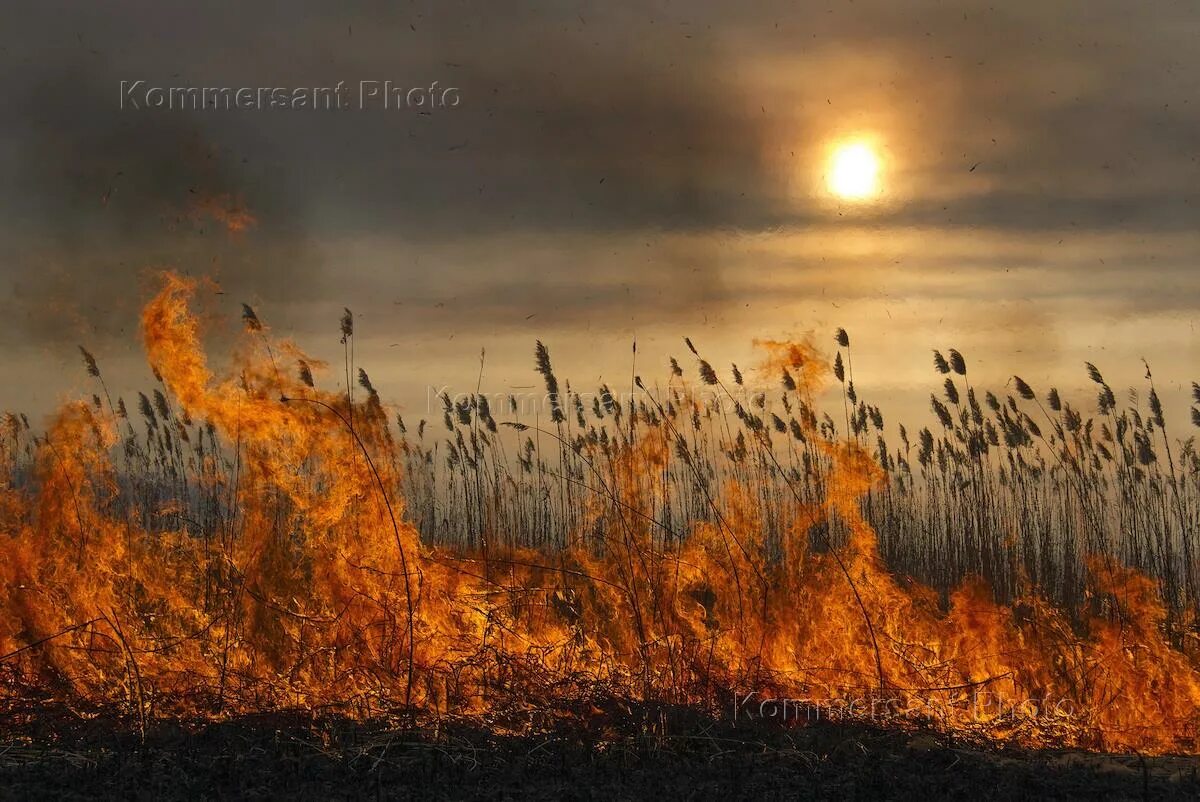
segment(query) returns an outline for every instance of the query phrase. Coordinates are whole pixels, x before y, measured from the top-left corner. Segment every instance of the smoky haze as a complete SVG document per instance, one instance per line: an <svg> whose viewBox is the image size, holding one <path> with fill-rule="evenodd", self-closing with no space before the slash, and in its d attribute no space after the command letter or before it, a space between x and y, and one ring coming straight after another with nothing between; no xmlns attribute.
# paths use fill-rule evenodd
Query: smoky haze
<svg viewBox="0 0 1200 802"><path fill-rule="evenodd" d="M1200 70L1191 54L1200 19L1195 4L1158 2L1149 14L1122 2L905 3L532 3L290 4L285 8L121 2L93 8L71 3L10 4L1 86L9 111L0 123L0 193L8 252L0 270L7 297L0 342L61 358L80 340L109 353L137 355L133 330L149 271L166 266L220 280L232 316L241 300L262 304L275 327L298 337L331 329L343 304L362 311L382 359L417 348L455 360L491 337L560 339L566 353L600 333L711 331L721 343L844 324L882 342L882 320L911 338L912 366L944 337L993 361L1021 359L1020 333L1041 338L1040 367L1060 358L1075 366L1096 342L1066 331L1153 331L1175 347L1196 348L1189 329L1196 290ZM366 80L457 87L462 104L446 110L121 110L120 80L163 86L322 86ZM833 204L821 191L821 161L829 143L864 130L881 135L888 160L888 203L856 210ZM220 216L229 211L252 214L255 224L232 232ZM509 360L527 362L524 345Z"/></svg>

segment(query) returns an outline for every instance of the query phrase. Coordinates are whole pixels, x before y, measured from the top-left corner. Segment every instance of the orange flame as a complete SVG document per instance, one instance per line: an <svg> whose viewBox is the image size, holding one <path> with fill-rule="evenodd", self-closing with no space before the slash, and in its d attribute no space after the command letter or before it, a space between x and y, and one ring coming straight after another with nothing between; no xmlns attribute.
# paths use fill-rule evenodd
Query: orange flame
<svg viewBox="0 0 1200 802"><path fill-rule="evenodd" d="M242 233L257 224L257 219L251 211L245 207L241 199L225 192L218 195L202 195L193 200L190 211L193 218L208 218L224 225L229 233L234 234Z"/></svg>
<svg viewBox="0 0 1200 802"><path fill-rule="evenodd" d="M502 699L531 705L598 684L621 694L711 706L750 693L798 700L860 715L885 710L889 721L927 720L945 728L1022 741L1150 751L1197 751L1200 671L1161 634L1165 611L1151 580L1113 564L1096 565L1101 600L1079 634L1065 616L1035 596L1001 607L979 581L964 584L941 610L936 595L887 571L859 502L881 478L874 461L854 443L822 444L830 463L822 499L796 499L796 521L779 542L768 542L755 488L733 479L719 505L699 487L713 514L684 537L666 540L656 526L661 491L652 479L668 467L695 468L653 433L615 446L608 464L585 457L589 487L583 524L559 554L493 546L452 552L427 546L404 516L398 452L379 403L350 404L344 395L321 392L279 370L265 331L255 330L232 376L218 380L208 366L189 304L195 284L169 273L141 316L147 356L169 391L149 417L146 448L121 433L133 425L97 405L67 404L37 444L33 481L0 484L0 692L17 694L32 686L101 703L127 705L141 717L326 705L367 717L410 703L418 710L484 713ZM804 388L820 382L828 365L807 345L763 341L772 369L787 367ZM8 477L18 457L14 435L0 438ZM836 549L813 532L844 531L848 546ZM136 476L153 468L163 480L139 484ZM766 441L750 445L771 459Z"/></svg>

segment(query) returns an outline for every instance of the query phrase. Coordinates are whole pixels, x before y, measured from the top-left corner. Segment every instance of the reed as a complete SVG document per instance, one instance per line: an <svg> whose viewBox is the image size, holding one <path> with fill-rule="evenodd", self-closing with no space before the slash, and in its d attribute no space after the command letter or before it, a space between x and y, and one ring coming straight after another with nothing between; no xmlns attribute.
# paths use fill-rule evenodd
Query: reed
<svg viewBox="0 0 1200 802"><path fill-rule="evenodd" d="M736 364L720 373L689 337L657 381L632 357L628 394L604 385L584 394L558 373L545 343L535 343L532 366L545 390L535 405L487 393L484 351L472 391L441 398L440 421L393 416L354 353L355 320L348 309L341 319L342 380L323 390L324 366L272 341L269 327L249 305L242 309L249 354L227 381L209 373L186 302L190 285L170 275L142 318L157 384L130 403L110 396L97 358L80 349L96 395L61 409L44 435L15 413L0 420L0 582L4 688L53 680L88 698L122 698L139 721L194 694L189 710L263 709L299 703L350 706L361 716L399 705L410 713L604 689L642 699L706 705L731 687L774 688L818 698L920 699L954 727L977 726L976 694L1004 686L1008 700L1065 696L1085 711L1071 720L1072 739L1145 749L1200 748L1188 735L1200 696L1196 628L1199 593L1194 537L1200 521L1200 454L1169 422L1148 364L1143 385L1118 396L1095 365L1083 366L1096 391L1093 405L1012 377L1010 392L978 386L965 354L933 351L929 421L891 425L861 390L871 379L854 373L850 333L836 330L828 357L809 343L760 340L766 384L755 384ZM820 408L823 382L833 383L837 418ZM1193 385L1192 423L1200 424L1200 387ZM1133 701L1112 704L1115 687Z"/></svg>

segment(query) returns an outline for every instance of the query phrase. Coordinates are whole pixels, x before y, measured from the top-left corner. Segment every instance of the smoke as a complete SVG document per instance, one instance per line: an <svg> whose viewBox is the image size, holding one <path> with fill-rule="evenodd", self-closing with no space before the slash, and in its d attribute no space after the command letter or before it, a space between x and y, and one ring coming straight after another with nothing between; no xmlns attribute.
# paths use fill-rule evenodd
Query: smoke
<svg viewBox="0 0 1200 802"><path fill-rule="evenodd" d="M836 212L817 207L796 179L816 178L821 144L858 125L883 131L895 161L899 203L869 220L882 229L997 230L1018 239L1050 230L1190 232L1195 212L1195 110L1180 100L1194 95L1195 70L1186 67L1187 10L1131 22L1114 3L1091 4L1086 30L1059 30L1055 10L968 4L950 11L930 2L902 8L872 0L851 13L793 3L763 3L754 15L705 2L634 10L598 5L423 4L343 10L297 2L282 19L258 8L236 8L236 27L212 11L130 2L117 14L49 7L25 10L0 86L14 109L0 127L0 164L11 179L0 195L10 252L0 266L0 286L11 300L0 327L0 340L59 344L117 336L134 316L142 273L165 264L195 275L215 273L236 300L268 299L280 309L406 293L433 283L433 295L480 296L472 321L512 317L510 298L532 296L549 308L581 313L626 308L632 295L669 316L709 303L750 301L721 279L740 235L841 225ZM140 78L159 84L313 86L367 80L459 87L462 104L444 112L132 112L118 108L120 80ZM558 265L532 269L540 244L518 254L493 247L515 236L621 253L622 265L577 254L563 244ZM477 259L427 268L447 246L466 242ZM1162 274L1181 284L1196 245L1190 240ZM669 234L706 237L703 248L660 245ZM768 267L790 278L792 267L818 277L822 266L776 263ZM375 242L355 262L342 243ZM246 215L258 222L239 233L222 224ZM636 240L652 259L627 253Z"/></svg>
<svg viewBox="0 0 1200 802"><path fill-rule="evenodd" d="M0 327L0 339L59 345L83 338L92 343L125 334L141 300L140 286L147 271L170 264L188 272L219 275L229 291L274 292L293 299L311 282L318 265L308 254L305 217L284 184L275 181L249 156L263 151L252 130L236 119L225 118L218 127L195 112L135 113L120 109L117 99L120 77L106 66L79 62L48 67L33 80L22 83L6 133L12 180L3 193L14 249L0 274L14 306ZM265 239L255 231L258 220L270 226L273 236Z"/></svg>

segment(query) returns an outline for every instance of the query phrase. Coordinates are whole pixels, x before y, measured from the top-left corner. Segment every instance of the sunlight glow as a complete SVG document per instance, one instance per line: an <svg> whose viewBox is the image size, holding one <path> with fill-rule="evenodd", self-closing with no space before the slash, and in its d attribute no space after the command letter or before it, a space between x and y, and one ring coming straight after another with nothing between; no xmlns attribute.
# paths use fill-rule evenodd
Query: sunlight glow
<svg viewBox="0 0 1200 802"><path fill-rule="evenodd" d="M844 200L863 200L877 193L879 188L879 158L870 146L861 142L853 142L840 145L834 149L828 166L827 177L827 185L830 192Z"/></svg>

